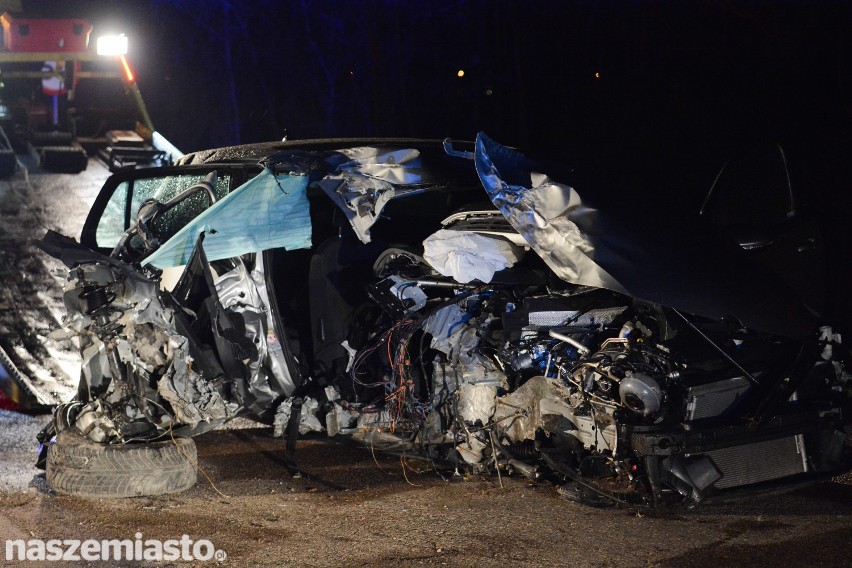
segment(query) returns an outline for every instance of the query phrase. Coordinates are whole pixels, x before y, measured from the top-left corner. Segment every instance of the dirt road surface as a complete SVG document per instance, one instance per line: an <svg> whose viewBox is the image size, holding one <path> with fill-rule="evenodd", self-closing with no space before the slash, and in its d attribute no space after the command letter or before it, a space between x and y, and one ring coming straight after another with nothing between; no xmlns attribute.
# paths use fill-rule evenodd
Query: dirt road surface
<svg viewBox="0 0 852 568"><path fill-rule="evenodd" d="M554 486L516 478L478 479L457 482L445 481L433 471L419 471L416 462L404 468L399 459L320 439L300 440L297 455L302 477L292 478L283 463L283 441L271 437L268 428L253 427L213 432L197 438L201 473L195 487L185 493L163 497L116 500L88 500L51 494L34 463L36 433L49 417L0 412L0 539L134 539L137 532L150 539L207 539L228 555L222 566L625 566L704 567L733 566L852 566L852 477L778 496L650 516L619 508L595 509L562 500ZM30 340L38 345L56 326L57 283L47 273L48 263L25 239L39 236L48 225L76 236L99 184L89 178L33 176L32 190L9 184L0 188L3 296L0 340L25 354L18 324L35 330ZM0 556L5 565L35 565L39 563L10 561ZM17 308L22 303L30 307L26 320ZM112 562L68 564L104 566ZM169 565L192 566L200 563L180 562Z"/></svg>
<svg viewBox="0 0 852 568"><path fill-rule="evenodd" d="M562 500L552 484L535 485L524 479L503 477L503 489L496 479L471 479L459 482L444 481L433 471L416 471L411 463L404 470L399 458L371 453L369 449L343 446L327 440L302 440L296 453L303 477L294 479L283 464L283 443L264 428L217 431L198 437L199 464L211 481L200 474L196 487L184 493L170 496L116 500L89 500L49 494L38 477L26 490L0 494L0 538L131 539L139 531L148 539L178 539L186 533L194 540L207 539L228 555L223 565L236 566L626 566L703 567L734 566L849 566L852 559L852 477L779 496L652 515L617 508L597 509Z"/></svg>

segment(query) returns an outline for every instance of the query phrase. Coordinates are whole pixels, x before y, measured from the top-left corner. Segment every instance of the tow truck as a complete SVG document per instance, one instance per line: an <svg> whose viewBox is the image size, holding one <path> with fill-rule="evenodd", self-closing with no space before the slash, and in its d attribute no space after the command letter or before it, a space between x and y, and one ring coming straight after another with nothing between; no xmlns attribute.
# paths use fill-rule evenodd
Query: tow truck
<svg viewBox="0 0 852 568"><path fill-rule="evenodd" d="M96 49L90 49L89 38L94 26L85 19L53 19L28 17L5 12L0 17L3 34L3 48L0 52L0 123L5 134L0 137L3 148L0 160L0 178L12 175L16 168L15 154L25 152L32 154L40 167L56 172L77 173L86 169L88 156L97 156L105 162L111 171L145 165L167 165L182 154L155 130L127 56L129 40L123 34L97 37Z"/></svg>
<svg viewBox="0 0 852 568"><path fill-rule="evenodd" d="M0 408L34 409L51 407L67 397L77 380L74 370L55 363L57 353L45 352L46 328L60 328L50 301L48 268L40 263L23 265L30 254L28 239L38 236L21 229L44 205L44 187L63 187L61 191L72 192L77 188L99 188L110 173L148 166L168 166L183 154L155 129L128 58L128 38L124 35L101 36L89 43L95 27L83 18L39 18L8 10L0 15L3 36L0 51L0 221L4 226L0 228L0 271L4 292L0 300L0 352ZM22 203L20 213L13 210L15 201ZM38 218L35 223L51 223L49 219ZM44 320L56 319L55 326Z"/></svg>

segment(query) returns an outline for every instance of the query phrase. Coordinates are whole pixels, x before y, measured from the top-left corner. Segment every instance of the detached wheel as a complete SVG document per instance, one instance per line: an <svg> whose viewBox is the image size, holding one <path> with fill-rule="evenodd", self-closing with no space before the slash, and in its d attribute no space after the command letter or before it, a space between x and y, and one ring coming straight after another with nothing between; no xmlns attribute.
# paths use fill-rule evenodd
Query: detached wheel
<svg viewBox="0 0 852 568"><path fill-rule="evenodd" d="M155 442L136 444L110 445L95 443L86 438L75 428L69 427L58 434L54 443L48 448L46 464L46 479L49 486L58 493L83 497L102 498L117 498L141 496L154 496L187 490L196 483L196 467L197 453L194 441L189 438L178 438Z"/></svg>

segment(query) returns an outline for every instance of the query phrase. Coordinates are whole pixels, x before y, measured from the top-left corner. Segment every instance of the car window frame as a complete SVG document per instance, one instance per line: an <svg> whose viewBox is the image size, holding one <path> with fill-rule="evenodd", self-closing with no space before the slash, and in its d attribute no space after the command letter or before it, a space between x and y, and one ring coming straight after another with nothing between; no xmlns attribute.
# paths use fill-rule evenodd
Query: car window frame
<svg viewBox="0 0 852 568"><path fill-rule="evenodd" d="M775 143L770 145L780 159L786 184L787 201L786 214L787 219L795 217L798 213L798 204L794 189L794 183L788 158L784 148L781 144ZM726 161L717 173L703 202L699 210L699 216L708 216L710 205L714 202L717 195L717 187L725 175L729 166L734 159L741 159L743 155L739 155Z"/></svg>
<svg viewBox="0 0 852 568"><path fill-rule="evenodd" d="M209 164L144 168L115 173L108 178L99 192L89 211L80 234L80 243L93 250L108 252L111 248L99 247L97 243L97 229L108 204L119 186L123 183L128 182L128 191L132 186L131 182L141 179L153 179L179 175L199 175L203 176L215 170L230 177L228 189L229 193L262 171L261 166L256 163L244 163L240 164L228 163L213 163ZM127 222L132 222L135 212L129 211L132 201L132 196L128 194L125 219L125 229L129 226Z"/></svg>

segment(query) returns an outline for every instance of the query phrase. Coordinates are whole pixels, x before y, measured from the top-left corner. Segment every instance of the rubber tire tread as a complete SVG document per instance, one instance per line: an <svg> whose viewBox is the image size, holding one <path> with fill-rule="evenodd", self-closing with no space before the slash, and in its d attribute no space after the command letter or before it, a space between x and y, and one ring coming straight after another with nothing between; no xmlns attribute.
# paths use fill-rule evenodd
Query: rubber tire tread
<svg viewBox="0 0 852 568"><path fill-rule="evenodd" d="M76 174L86 170L88 163L88 158L82 147L77 144L70 146L46 146L39 148L40 162L41 167L51 172Z"/></svg>
<svg viewBox="0 0 852 568"><path fill-rule="evenodd" d="M48 449L46 465L46 477L48 485L57 493L90 498L119 498L143 496L154 496L183 491L192 487L197 481L196 463L197 459L196 445L191 438L178 438L146 443L110 445L93 442L86 438L75 428L69 427L58 434L55 441Z"/></svg>
<svg viewBox="0 0 852 568"><path fill-rule="evenodd" d="M31 145L38 146L69 146L73 144L73 136L70 132L58 131L47 131L43 132L31 132L29 137Z"/></svg>

